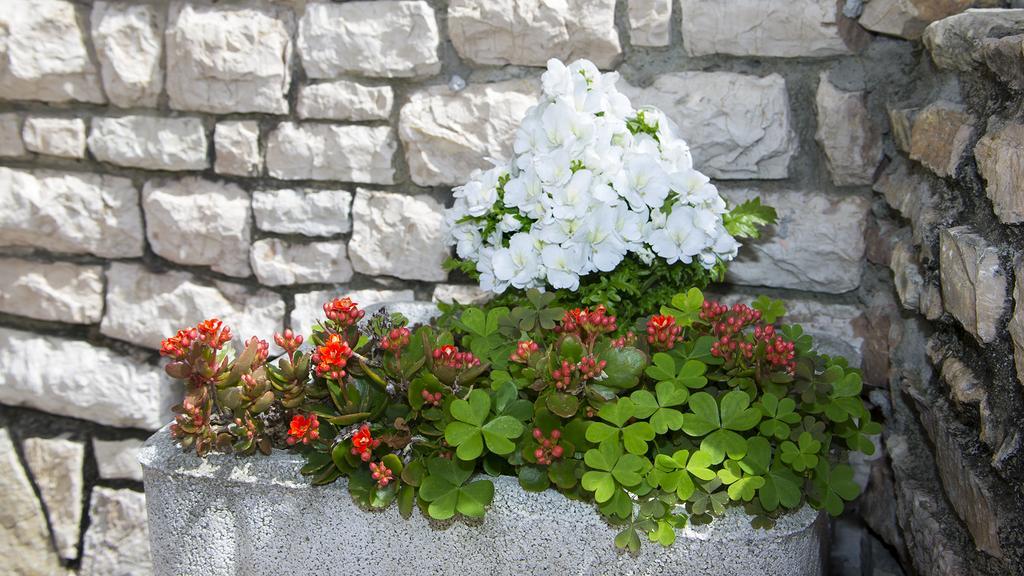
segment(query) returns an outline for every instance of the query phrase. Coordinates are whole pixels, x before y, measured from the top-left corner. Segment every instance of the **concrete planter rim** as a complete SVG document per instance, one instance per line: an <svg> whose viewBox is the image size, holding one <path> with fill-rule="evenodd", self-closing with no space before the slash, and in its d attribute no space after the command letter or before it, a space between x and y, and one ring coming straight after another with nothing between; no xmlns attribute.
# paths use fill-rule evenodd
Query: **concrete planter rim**
<svg viewBox="0 0 1024 576"><path fill-rule="evenodd" d="M169 425L156 432L148 439L139 453L139 461L145 469L157 470L166 474L187 477L214 479L227 484L267 484L290 488L300 488L314 491L327 489L326 487L310 485L308 479L298 472L305 462L299 453L286 450L274 449L270 456L259 453L247 456L219 453L212 453L200 459L193 451L186 452L170 437ZM760 529L732 538L726 533L715 534L715 538L724 541L738 539L748 540L791 535L807 529L822 513L805 504L802 508L783 515L774 527L768 530ZM493 480L496 492L511 489L527 495L538 494L521 489L515 476L492 477L485 474L477 474L477 478ZM729 508L726 517L735 515L749 518L738 505ZM341 477L332 485L342 488L347 494L347 478ZM166 457L163 450L169 442L179 451ZM286 466L294 469L294 475L283 478L280 472ZM443 526L453 522L467 520L437 521L430 519L431 524ZM568 501L572 501L556 490L550 489L544 492L552 492ZM707 525L713 529L722 517ZM702 526L697 529L687 528L692 532L701 532ZM368 514L378 513L373 510L364 510ZM468 524L478 524L475 520Z"/></svg>
<svg viewBox="0 0 1024 576"><path fill-rule="evenodd" d="M495 498L484 520L433 521L415 511L410 519L401 519L394 505L384 510L363 510L351 500L344 477L329 486L315 487L298 472L304 461L299 454L275 450L270 456L213 454L203 458L182 450L165 427L149 438L138 456L144 471L155 574L272 574L322 571L325 565L352 564L350 573L439 574L487 572L489 576L536 574L633 574L743 576L821 576L827 521L809 505L781 517L772 530L754 529L742 507L732 507L710 524L678 530L676 543L667 549L645 540L637 555L616 551L612 540L621 527L610 526L591 503L571 500L555 490L526 492L511 475L491 478L495 485ZM343 552L374 542L375 553L353 557Z"/></svg>

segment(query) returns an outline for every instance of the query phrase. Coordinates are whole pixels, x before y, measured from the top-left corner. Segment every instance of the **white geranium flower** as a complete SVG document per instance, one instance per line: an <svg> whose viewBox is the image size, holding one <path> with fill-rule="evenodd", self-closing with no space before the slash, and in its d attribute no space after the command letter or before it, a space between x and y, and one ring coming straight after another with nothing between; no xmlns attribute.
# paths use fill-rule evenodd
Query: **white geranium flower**
<svg viewBox="0 0 1024 576"><path fill-rule="evenodd" d="M668 177L660 165L657 158L651 155L639 154L631 154L624 162L623 168L614 181L616 190L627 200L634 209L638 209L644 206L655 208L664 204L670 190Z"/></svg>
<svg viewBox="0 0 1024 576"><path fill-rule="evenodd" d="M511 237L508 248L503 248L495 251L492 263L494 276L498 281L509 283L517 288L523 288L531 286L537 275L540 255L536 247L534 238L525 233L518 233Z"/></svg>
<svg viewBox="0 0 1024 576"><path fill-rule="evenodd" d="M650 236L649 241L654 252L670 264L680 261L686 263L692 262L693 257L700 253L705 246L705 234L694 225L696 210L688 206L675 206L668 217L664 228L654 231Z"/></svg>
<svg viewBox="0 0 1024 576"><path fill-rule="evenodd" d="M739 244L725 229L722 217L727 205L707 176L694 169L690 147L678 136L678 128L666 114L652 107L636 109L617 88L618 73L602 73L592 63L581 59L567 65L552 59L541 79L543 93L516 130L512 158L488 170L474 172L465 185L453 188L454 204L445 214L446 238L459 257L476 263L483 289L501 292L508 288L550 287L577 289L582 275L613 270L628 256L650 266L658 257L669 263L696 261L707 268L735 257ZM673 205L668 213L661 211L667 201Z"/></svg>
<svg viewBox="0 0 1024 576"><path fill-rule="evenodd" d="M553 244L548 244L543 248L542 255L543 264L546 268L546 277L549 284L556 289L567 289L575 291L579 286L579 275L584 263L581 249L578 245L565 247Z"/></svg>

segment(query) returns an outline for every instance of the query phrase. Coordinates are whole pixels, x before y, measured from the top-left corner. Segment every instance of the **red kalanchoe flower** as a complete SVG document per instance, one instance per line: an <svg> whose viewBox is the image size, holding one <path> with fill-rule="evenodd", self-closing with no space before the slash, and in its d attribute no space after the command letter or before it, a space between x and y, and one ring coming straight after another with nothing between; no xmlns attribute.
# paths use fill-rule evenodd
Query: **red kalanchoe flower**
<svg viewBox="0 0 1024 576"><path fill-rule="evenodd" d="M530 356L539 350L539 345L535 342L531 340L527 340L523 341L519 341L515 352L510 355L510 361L525 364L527 364Z"/></svg>
<svg viewBox="0 0 1024 576"><path fill-rule="evenodd" d="M286 329L283 334L281 333L275 333L274 338L275 344L286 351L290 354L302 346L303 341L303 336L294 334L292 330Z"/></svg>
<svg viewBox="0 0 1024 576"><path fill-rule="evenodd" d="M193 342L197 337L197 332L195 328L184 329L179 330L176 335L163 340L161 344L160 355L177 360L184 359Z"/></svg>
<svg viewBox="0 0 1024 576"><path fill-rule="evenodd" d="M578 309L567 310L561 319L560 324L555 326L554 331L557 333L574 333L579 331L584 317L587 313L587 309Z"/></svg>
<svg viewBox="0 0 1024 576"><path fill-rule="evenodd" d="M199 322L196 328L200 339L211 348L217 350L221 349L224 344L230 341L232 337L230 329L224 325L219 319L214 318Z"/></svg>
<svg viewBox="0 0 1024 576"><path fill-rule="evenodd" d="M471 352L461 352L456 346L450 345L444 345L434 350L432 356L435 362L447 367L457 369L464 369L480 365L480 361Z"/></svg>
<svg viewBox="0 0 1024 576"><path fill-rule="evenodd" d="M336 380L341 380L346 374L344 369L352 354L352 350L346 341L338 334L331 334L323 345L318 347L312 359L316 364L316 371L318 376L330 378Z"/></svg>
<svg viewBox="0 0 1024 576"><path fill-rule="evenodd" d="M617 328L616 317L608 315L605 306L599 305L592 312L585 309L580 321L584 332L590 335L614 332Z"/></svg>
<svg viewBox="0 0 1024 576"><path fill-rule="evenodd" d="M379 488L385 488L393 479L393 472L382 462L378 463L370 463L371 477L376 481Z"/></svg>
<svg viewBox="0 0 1024 576"><path fill-rule="evenodd" d="M295 414L292 418L288 432L288 436L286 441L288 445L294 445L299 442L306 444L319 438L319 434L318 430L319 426L318 418L316 414L310 414L307 416L300 414Z"/></svg>
<svg viewBox="0 0 1024 576"><path fill-rule="evenodd" d="M359 309L357 303L353 302L349 297L343 297L324 304L323 308L326 316L344 329L354 325L365 316L365 312Z"/></svg>
<svg viewBox="0 0 1024 576"><path fill-rule="evenodd" d="M409 345L411 333L408 328L403 327L393 329L381 343L381 349L392 352L396 357L400 357L402 349Z"/></svg>
<svg viewBox="0 0 1024 576"><path fill-rule="evenodd" d="M647 323L647 341L654 348L658 350L668 350L674 347L677 342L682 339L682 327L677 325L675 317L668 315L657 315L650 318Z"/></svg>
<svg viewBox="0 0 1024 576"><path fill-rule="evenodd" d="M353 435L351 440L352 444L351 453L359 456L365 462L369 462L372 458L372 451L380 445L381 441L372 437L369 425L363 424L357 432Z"/></svg>

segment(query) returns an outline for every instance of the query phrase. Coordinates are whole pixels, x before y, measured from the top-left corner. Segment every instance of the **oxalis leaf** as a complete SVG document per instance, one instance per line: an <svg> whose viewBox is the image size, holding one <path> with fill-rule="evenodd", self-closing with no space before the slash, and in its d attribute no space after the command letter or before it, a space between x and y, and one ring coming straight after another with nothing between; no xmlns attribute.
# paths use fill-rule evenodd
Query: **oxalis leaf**
<svg viewBox="0 0 1024 576"><path fill-rule="evenodd" d="M598 412L599 417L609 423L599 422L593 422L586 431L586 439L591 442L601 443L607 440L617 442L621 439L627 451L633 454L641 455L647 453L647 442L653 440L656 435L652 425L646 422L636 422L627 426L622 427L629 419L635 416L637 408L635 403L629 398L620 398L613 402L605 403Z"/></svg>
<svg viewBox="0 0 1024 576"><path fill-rule="evenodd" d="M473 471L473 464L447 460L442 458L433 458L427 462L429 475L424 479L419 489L419 497L429 503L428 513L433 519L446 520L458 513L468 517L478 518L483 516L486 508L493 500L494 486L490 480L479 480L466 484Z"/></svg>
<svg viewBox="0 0 1024 576"><path fill-rule="evenodd" d="M831 468L825 459L821 459L816 469L813 484L817 498L813 503L819 508L823 508L833 517L838 516L842 513L844 506L844 501L851 501L859 495L860 489L853 479L853 469L847 465L841 465Z"/></svg>
<svg viewBox="0 0 1024 576"><path fill-rule="evenodd" d="M581 483L582 487L586 490L594 493L595 500L600 503L608 501L614 494L618 487L634 487L641 483L650 466L649 460L634 454L624 453L619 443L614 440L606 440L596 449L591 449L585 453L584 460L587 466L591 469L582 476Z"/></svg>
<svg viewBox="0 0 1024 576"><path fill-rule="evenodd" d="M734 390L723 395L719 404L710 394L703 392L696 393L691 396L688 404L692 412L684 415L683 432L694 437L705 436L701 443L701 450L707 453L712 459L712 463L717 464L723 461L727 455L734 459L740 459L746 454L747 442L737 431L746 431L756 426L761 418L761 413L758 409L749 407L749 397L745 392Z"/></svg>
<svg viewBox="0 0 1024 576"><path fill-rule="evenodd" d="M455 420L445 427L445 440L452 446L457 446L456 455L459 459L467 461L473 460L481 456L485 446L491 452L501 455L509 454L515 450L515 445L511 440L520 436L524 429L522 423L514 417L506 415L498 416L487 422L491 404L490 396L482 390L473 390L466 400L458 399L452 402L450 408L451 415Z"/></svg>

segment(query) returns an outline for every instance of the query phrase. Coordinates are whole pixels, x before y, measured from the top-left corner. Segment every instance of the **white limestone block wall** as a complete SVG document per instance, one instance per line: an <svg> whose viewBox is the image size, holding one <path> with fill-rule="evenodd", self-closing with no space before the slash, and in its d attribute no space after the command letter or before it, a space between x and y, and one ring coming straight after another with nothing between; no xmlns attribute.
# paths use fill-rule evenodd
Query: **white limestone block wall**
<svg viewBox="0 0 1024 576"><path fill-rule="evenodd" d="M947 16L920 13L912 2L892 2L885 22L873 16L871 33L838 9L835 0L567 0L434 0L209 2L202 0L5 0L0 22L0 302L0 454L16 471L3 485L0 516L18 514L28 528L0 521L0 558L18 558L25 573L74 572L93 575L148 572L138 468L132 456L142 438L168 420L177 391L158 368L158 343L175 329L214 315L225 319L239 337L311 326L323 300L350 292L364 305L397 300L479 300L469 281L443 271L442 212L451 190L490 157L507 155L518 122L537 93L537 81L547 58L587 58L622 75L621 87L636 103L657 105L679 124L699 166L732 198L760 195L779 208L780 224L747 248L720 292L747 297L764 289L806 303L808 331L846 345L876 383L885 376L888 328L870 290L882 275L866 258L873 246L872 193L887 120L883 104L912 61L923 18ZM983 166L1002 218L1019 223L1020 205L997 176L1007 163L1003 143L1020 139L1012 127L988 135ZM44 466L56 438L71 444L60 468Z"/></svg>

